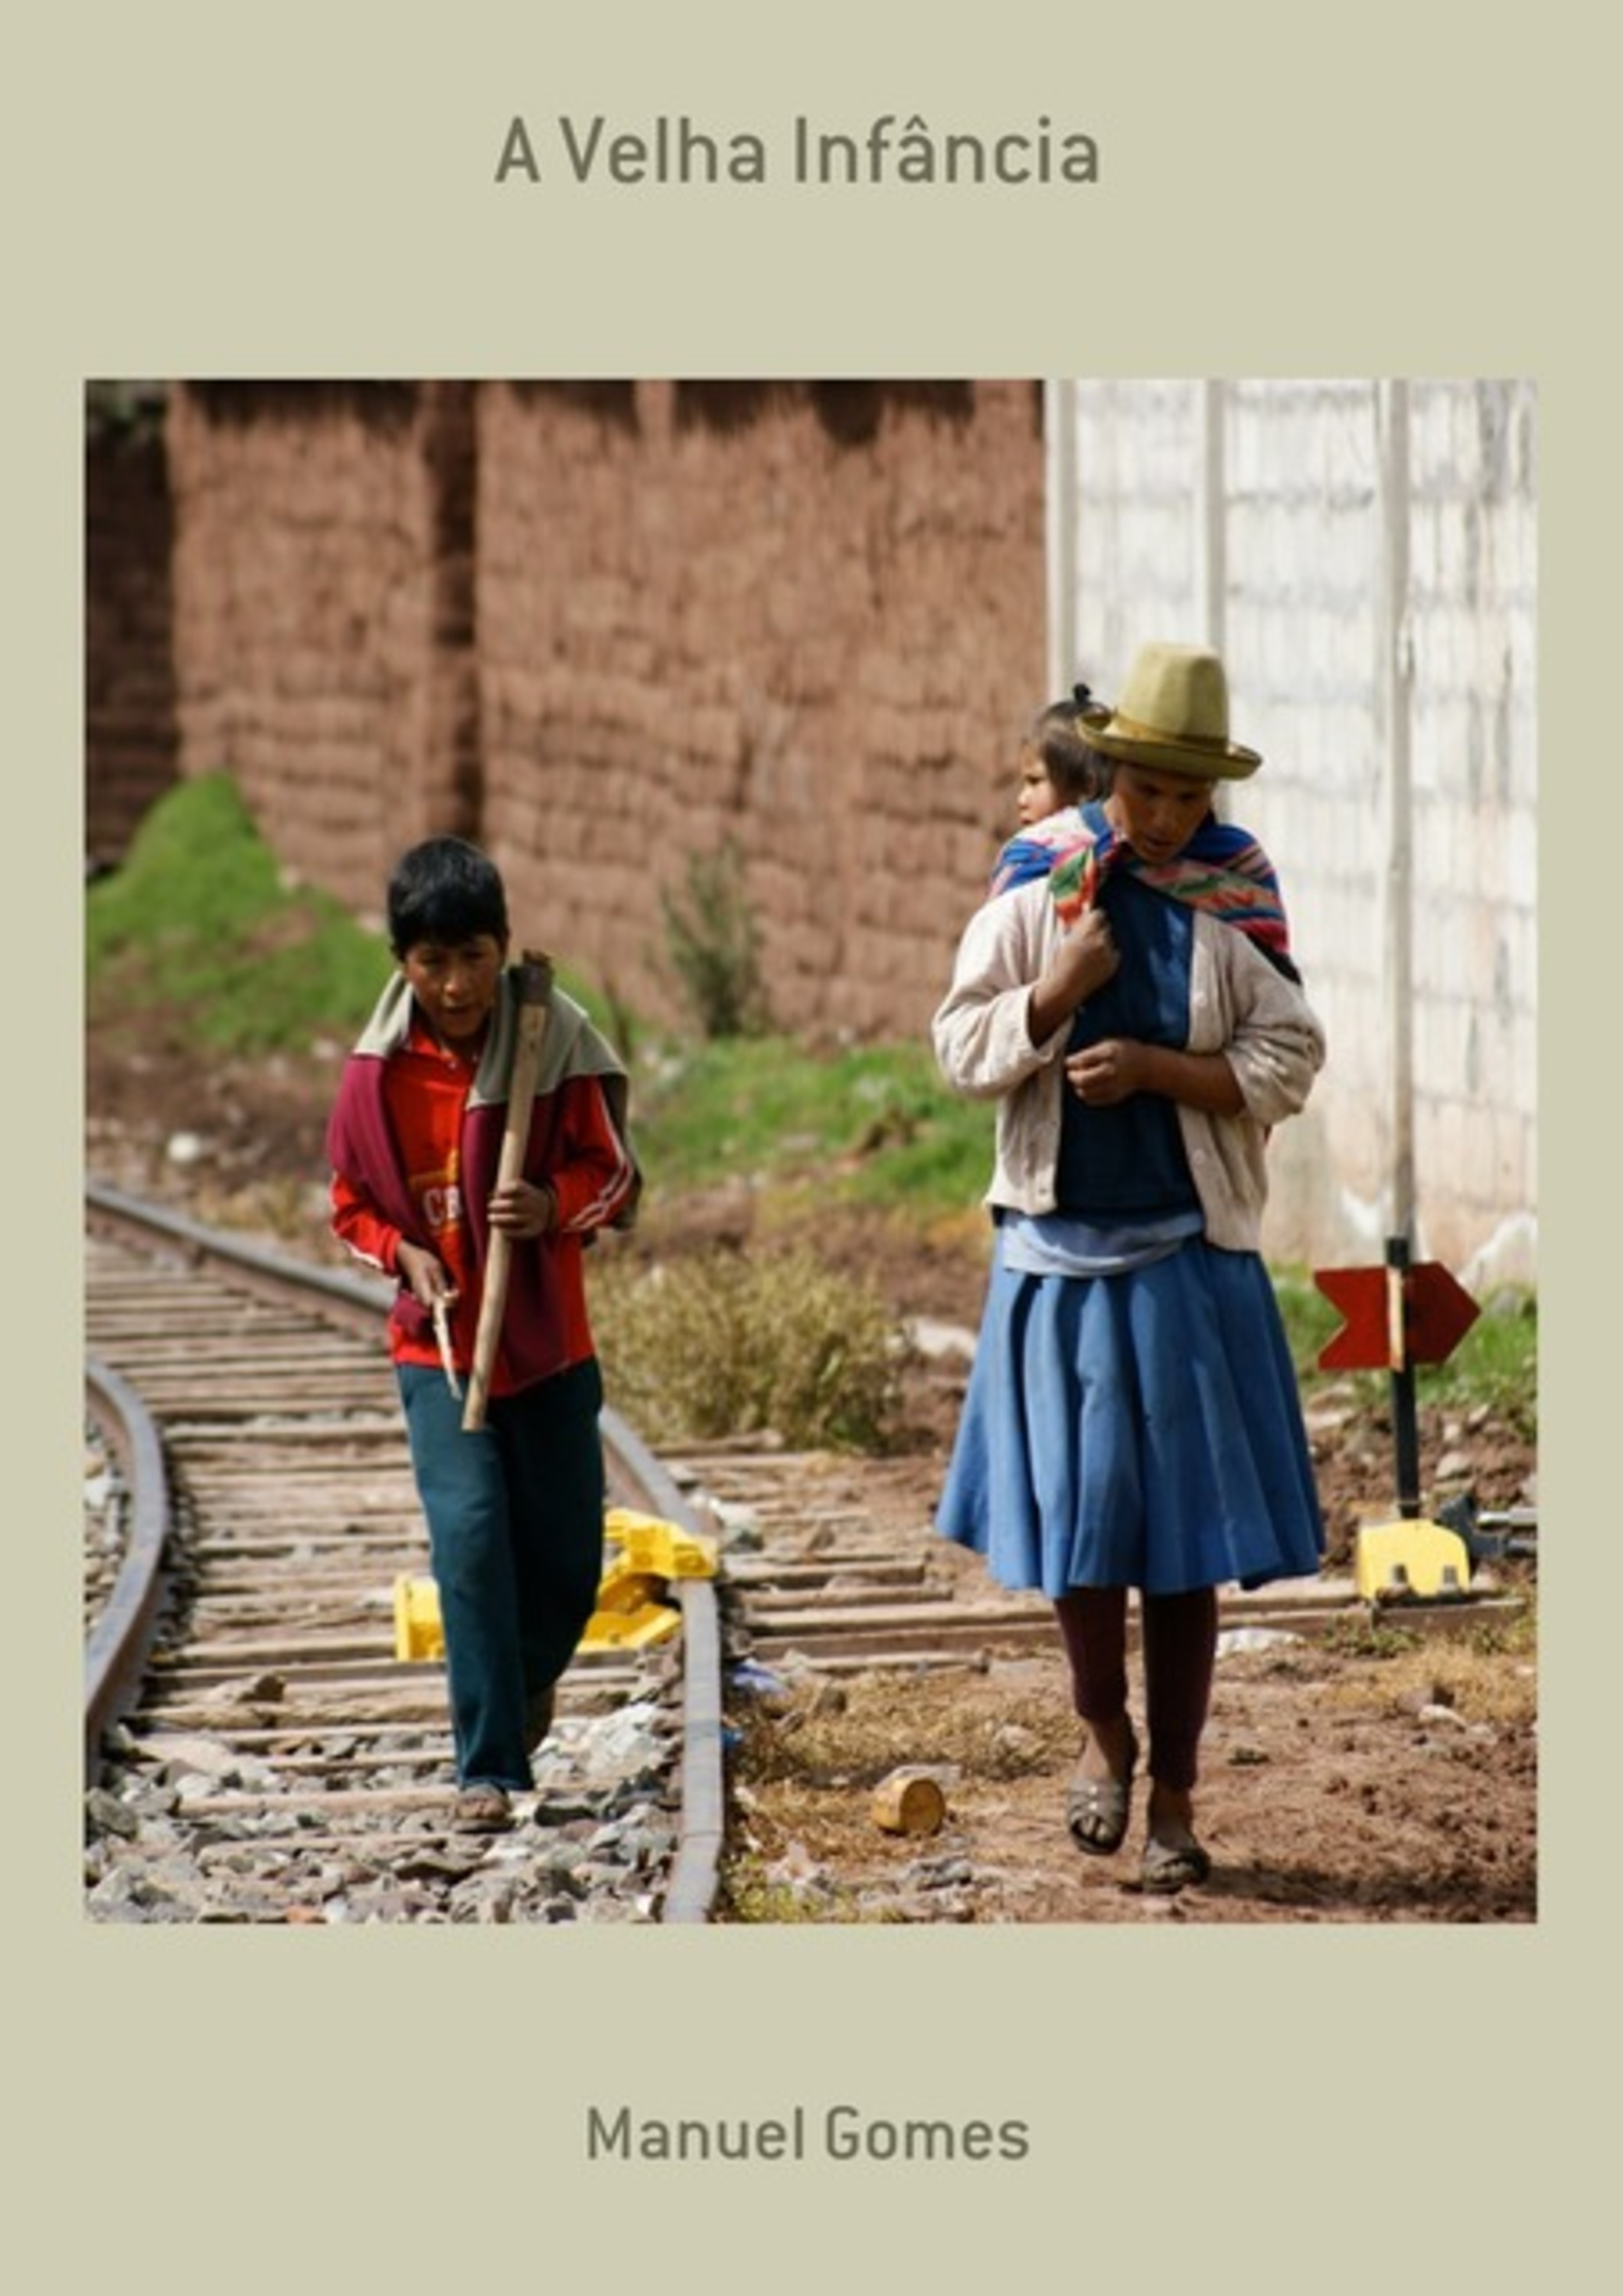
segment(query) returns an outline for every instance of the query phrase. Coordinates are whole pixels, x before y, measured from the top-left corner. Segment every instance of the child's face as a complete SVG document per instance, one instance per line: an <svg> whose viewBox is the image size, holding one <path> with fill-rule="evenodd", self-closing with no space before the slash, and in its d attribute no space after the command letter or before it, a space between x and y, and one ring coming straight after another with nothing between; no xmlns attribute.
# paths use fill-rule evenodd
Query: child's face
<svg viewBox="0 0 1623 2296"><path fill-rule="evenodd" d="M1027 747L1019 753L1017 812L1021 827L1027 827L1060 809L1064 801L1056 790L1046 764L1037 751Z"/></svg>
<svg viewBox="0 0 1623 2296"><path fill-rule="evenodd" d="M400 968L426 1021L438 1037L453 1046L466 1047L482 1036L495 1004L507 951L505 943L489 933L457 941L424 941L414 944L400 960Z"/></svg>
<svg viewBox="0 0 1623 2296"><path fill-rule="evenodd" d="M1211 810L1212 785L1207 781L1174 772L1155 771L1118 764L1105 809L1109 823L1144 861L1157 865L1176 857Z"/></svg>

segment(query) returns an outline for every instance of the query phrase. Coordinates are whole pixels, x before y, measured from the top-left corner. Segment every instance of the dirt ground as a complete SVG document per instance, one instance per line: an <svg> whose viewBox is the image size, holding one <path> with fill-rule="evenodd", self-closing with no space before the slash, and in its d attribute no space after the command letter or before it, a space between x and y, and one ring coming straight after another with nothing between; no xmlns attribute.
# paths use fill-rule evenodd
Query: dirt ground
<svg viewBox="0 0 1623 2296"><path fill-rule="evenodd" d="M1067 1841L1059 1812L1077 1742L1057 1660L1041 1654L821 1694L803 1685L740 1713L737 1775L741 1851L729 1874L733 1918L814 1921L1527 1922L1536 1911L1536 1674L1531 1621L1498 1613L1460 1616L1447 1636L1355 1618L1331 1636L1223 1646L1198 1800L1199 1828L1215 1861L1210 1882L1170 1901L1143 1893L1136 1883L1137 1829L1117 1858L1082 1858ZM87 1160L89 1175L342 1262L325 1233L322 1130L337 1057L199 1071L150 1036L138 1059L93 1032L87 1047ZM885 1221L848 1216L818 1224L817 1248L873 1281L898 1316L938 1329L974 1327L984 1275L975 1231L924 1252ZM1308 1423L1331 1540L1329 1567L1346 1563L1355 1523L1391 1502L1391 1433L1380 1404L1350 1383L1314 1396ZM861 1472L887 1506L927 1523L961 1394L965 1359L950 1347L911 1357L894 1452ZM1485 1510L1533 1500L1536 1463L1525 1439L1486 1413L1450 1422L1421 1406L1422 1483L1444 1464ZM945 1794L946 1822L930 1837L891 1836L872 1823L871 1788L897 1759L930 1763ZM748 1229L748 1210L729 1193L686 1204L650 1204L635 1249L670 1253ZM1526 1566L1503 1565L1500 1590L1532 1595Z"/></svg>

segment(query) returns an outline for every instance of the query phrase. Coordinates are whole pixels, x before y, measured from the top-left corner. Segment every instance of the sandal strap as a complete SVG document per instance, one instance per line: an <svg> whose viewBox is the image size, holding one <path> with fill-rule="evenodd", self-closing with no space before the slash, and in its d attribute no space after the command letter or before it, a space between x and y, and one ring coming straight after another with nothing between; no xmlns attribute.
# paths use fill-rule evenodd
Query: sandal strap
<svg viewBox="0 0 1623 2296"><path fill-rule="evenodd" d="M1133 1779L1139 1751L1135 1738L1131 1744L1129 1769L1123 1778L1074 1779L1067 1792L1066 1811L1067 1829L1078 1848L1091 1854L1109 1855L1118 1849L1125 1836L1130 1818Z"/></svg>

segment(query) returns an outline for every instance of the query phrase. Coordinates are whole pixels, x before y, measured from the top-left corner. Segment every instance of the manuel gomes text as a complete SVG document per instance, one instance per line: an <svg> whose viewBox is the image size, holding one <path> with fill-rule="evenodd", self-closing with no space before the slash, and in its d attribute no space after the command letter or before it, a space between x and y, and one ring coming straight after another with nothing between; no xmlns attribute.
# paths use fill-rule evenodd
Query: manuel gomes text
<svg viewBox="0 0 1623 2296"><path fill-rule="evenodd" d="M629 2105L587 2107L584 2131L585 2157L589 2161L696 2162L793 2162L811 2160L902 2165L1016 2162L1028 2160L1032 2148L1031 2127L1022 2119L892 2118L871 2114L846 2102L819 2109L798 2103L771 2116L658 2116L636 2114Z"/></svg>

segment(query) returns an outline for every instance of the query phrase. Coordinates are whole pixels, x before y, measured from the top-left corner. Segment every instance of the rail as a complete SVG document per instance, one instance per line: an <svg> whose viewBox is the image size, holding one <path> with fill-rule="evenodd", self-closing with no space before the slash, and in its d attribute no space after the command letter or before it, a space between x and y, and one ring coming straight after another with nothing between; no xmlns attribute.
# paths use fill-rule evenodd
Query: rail
<svg viewBox="0 0 1623 2296"><path fill-rule="evenodd" d="M169 1533L169 1488L162 1444L156 1423L128 1382L103 1364L87 1367L87 1391L120 1456L133 1495L133 1533L111 1597L93 1630L86 1653L85 1758L87 1784L95 1782L102 1737L139 1689L162 1599L162 1561ZM720 1621L714 1586L696 1577L676 1582L683 1638L679 1840L661 1911L662 1922L704 1923L713 1907L725 1837ZM162 1239L193 1259L219 1262L254 1285L284 1296L291 1291L348 1327L376 1331L393 1292L387 1282L301 1263L253 1242L209 1228L182 1212L144 1201L104 1183L87 1181L85 1193L89 1224ZM614 1410L606 1407L601 1423L609 1481L629 1502L696 1534L711 1529L657 1457Z"/></svg>

